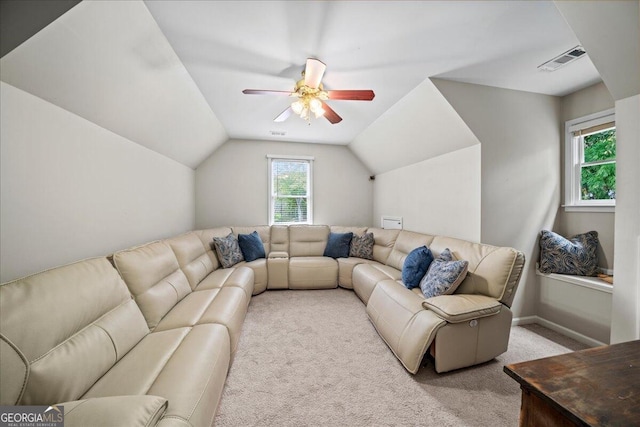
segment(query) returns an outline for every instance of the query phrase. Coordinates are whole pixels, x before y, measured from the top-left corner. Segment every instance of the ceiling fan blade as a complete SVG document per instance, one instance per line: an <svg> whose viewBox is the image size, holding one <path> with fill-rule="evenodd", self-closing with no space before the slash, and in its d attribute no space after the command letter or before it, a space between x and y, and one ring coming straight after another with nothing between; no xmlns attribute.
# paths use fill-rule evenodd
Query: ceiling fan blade
<svg viewBox="0 0 640 427"><path fill-rule="evenodd" d="M371 101L376 96L372 90L332 90L328 91L328 95L329 99L336 100L350 100Z"/></svg>
<svg viewBox="0 0 640 427"><path fill-rule="evenodd" d="M285 110L279 115L274 119L274 122L283 122L288 119L293 112L292 108L290 107L289 107Z"/></svg>
<svg viewBox="0 0 640 427"><path fill-rule="evenodd" d="M335 111L324 102L322 102L322 107L324 111L324 117L328 119L327 120L333 124L336 124L343 120L342 119Z"/></svg>
<svg viewBox="0 0 640 427"><path fill-rule="evenodd" d="M287 95L287 96L291 94L291 92L289 91L265 90L245 89L245 90L241 91L245 94L261 94L259 95L266 94Z"/></svg>
<svg viewBox="0 0 640 427"><path fill-rule="evenodd" d="M312 58L308 58L306 63L305 74L305 85L311 88L316 89L319 85L322 79L324 73L326 69L326 65L320 61L316 59Z"/></svg>

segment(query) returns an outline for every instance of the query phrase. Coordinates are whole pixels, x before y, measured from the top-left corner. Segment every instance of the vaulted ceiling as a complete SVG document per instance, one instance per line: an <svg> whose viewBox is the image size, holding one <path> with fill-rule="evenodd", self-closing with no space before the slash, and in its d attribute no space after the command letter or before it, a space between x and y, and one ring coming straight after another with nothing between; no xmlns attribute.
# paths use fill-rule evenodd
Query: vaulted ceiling
<svg viewBox="0 0 640 427"><path fill-rule="evenodd" d="M128 1L83 1L0 59L1 80L53 103L148 148L194 168L230 138L340 144L349 144L404 98L423 98L430 111L447 102L423 83L432 77L560 96L601 81L600 76L588 56L552 73L539 71L537 66L580 43L552 1L415 1L409 2L377 1L314 1ZM280 124L272 120L292 102L288 97L243 95L244 88L292 90L308 56L318 58L328 65L323 82L327 89L373 89L377 95L372 102L350 101L327 101L345 120L333 126L323 119L313 120L310 125L295 116Z"/></svg>

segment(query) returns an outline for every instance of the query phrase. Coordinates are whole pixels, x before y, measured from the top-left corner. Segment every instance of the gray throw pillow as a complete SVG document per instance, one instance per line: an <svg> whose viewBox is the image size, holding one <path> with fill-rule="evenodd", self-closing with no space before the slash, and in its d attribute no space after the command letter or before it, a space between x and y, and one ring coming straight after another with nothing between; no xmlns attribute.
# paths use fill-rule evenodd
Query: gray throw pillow
<svg viewBox="0 0 640 427"><path fill-rule="evenodd" d="M429 298L441 295L452 295L466 277L468 270L468 261L464 260L455 260L448 247L431 264L427 272L420 282L420 287L424 296Z"/></svg>
<svg viewBox="0 0 640 427"><path fill-rule="evenodd" d="M244 260L237 238L233 233L231 233L225 237L213 237L213 243L218 259L224 268L229 268L238 263Z"/></svg>
<svg viewBox="0 0 640 427"><path fill-rule="evenodd" d="M556 233L546 230L542 230L540 236L540 263L539 268L540 272L548 274L553 273L586 276L596 276L599 270L598 265L597 248L599 243L597 231L590 231L583 234L579 234L568 239Z"/></svg>
<svg viewBox="0 0 640 427"><path fill-rule="evenodd" d="M360 236L355 235L352 237L349 254L350 257L355 257L372 260L373 258L373 249L375 241L373 233L365 233L364 235Z"/></svg>

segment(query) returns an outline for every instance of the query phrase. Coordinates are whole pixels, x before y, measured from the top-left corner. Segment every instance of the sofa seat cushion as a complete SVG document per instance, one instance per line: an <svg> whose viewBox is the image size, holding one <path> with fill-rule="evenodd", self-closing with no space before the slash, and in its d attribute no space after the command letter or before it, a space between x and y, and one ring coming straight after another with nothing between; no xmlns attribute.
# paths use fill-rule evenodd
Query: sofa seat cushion
<svg viewBox="0 0 640 427"><path fill-rule="evenodd" d="M231 353L234 354L239 340L243 323L247 312L248 298L243 290L237 287L223 287L223 288L194 292L183 299L162 319L154 331L160 331L191 326L208 323L217 323L227 327L231 341Z"/></svg>
<svg viewBox="0 0 640 427"><path fill-rule="evenodd" d="M118 425L134 427L144 427L155 426L167 410L168 403L166 399L158 396L136 395L134 396L115 396L96 398L60 403L64 408L64 424L68 427L81 427L95 425Z"/></svg>
<svg viewBox="0 0 640 427"><path fill-rule="evenodd" d="M338 282L339 286L349 289L353 289L353 284L352 279L353 269L360 264L371 263L375 262L370 260L356 257L351 257L347 258L341 258L337 259L338 263Z"/></svg>
<svg viewBox="0 0 640 427"><path fill-rule="evenodd" d="M244 261L237 264L236 267L247 267L253 270L254 274L254 280L253 295L256 295L265 291L267 287L268 279L267 259L261 258L250 262Z"/></svg>
<svg viewBox="0 0 640 427"><path fill-rule="evenodd" d="M362 263L354 267L352 277L353 289L361 300L366 304L377 283L378 283L384 280L401 280L401 271L389 266L375 262L368 263Z"/></svg>
<svg viewBox="0 0 640 427"><path fill-rule="evenodd" d="M288 271L289 285L289 289L316 289L337 288L338 264L336 260L332 258L321 256L304 256L302 257L294 257L290 258Z"/></svg>
<svg viewBox="0 0 640 427"><path fill-rule="evenodd" d="M424 307L434 312L443 319L450 323L458 323L480 318L494 315L500 312L502 305L500 302L493 298L482 295L464 294L457 294L453 295L442 295L435 297L426 299L422 302Z"/></svg>
<svg viewBox="0 0 640 427"><path fill-rule="evenodd" d="M383 280L376 285L369 299L366 310L368 316L380 335L408 371L412 373L416 373L427 349L434 339L437 331L447 323L431 311L425 310L422 304L424 298L408 289L403 284L393 280Z"/></svg>
<svg viewBox="0 0 640 427"><path fill-rule="evenodd" d="M230 361L230 340L226 327L216 324L205 324L187 328L172 329L149 334L94 385L82 398L130 395L150 395L162 397L168 400L168 407L162 420L175 419L174 425L197 426L208 426L212 424L225 381Z"/></svg>
<svg viewBox="0 0 640 427"><path fill-rule="evenodd" d="M248 298L247 303L253 293L254 285L254 273L252 269L247 267L233 267L226 269L224 268L215 270L202 280L195 290L196 291L215 289L229 286L238 287L244 290Z"/></svg>

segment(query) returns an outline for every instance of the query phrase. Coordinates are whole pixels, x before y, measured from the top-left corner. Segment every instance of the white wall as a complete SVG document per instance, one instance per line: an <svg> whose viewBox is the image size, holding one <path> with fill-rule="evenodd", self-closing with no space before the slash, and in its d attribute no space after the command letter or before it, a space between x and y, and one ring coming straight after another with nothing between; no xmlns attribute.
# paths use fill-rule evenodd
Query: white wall
<svg viewBox="0 0 640 427"><path fill-rule="evenodd" d="M425 80L383 114L349 144L350 148L372 172L376 175L478 144L478 140L447 101L437 89L429 78Z"/></svg>
<svg viewBox="0 0 640 427"><path fill-rule="evenodd" d="M359 225L372 226L373 184L369 179L370 173L346 146L301 143L258 141L229 140L196 169L196 228L204 228L223 225L255 225L268 223L268 163L266 154L311 156L315 158L313 166L313 199L314 206L313 219L316 224Z"/></svg>
<svg viewBox="0 0 640 427"><path fill-rule="evenodd" d="M189 168L119 136L54 105L2 82L1 86L0 191L0 232L1 236L0 281L6 281L54 266L93 256L105 255L115 250L180 233L194 227L194 171Z"/></svg>
<svg viewBox="0 0 640 427"><path fill-rule="evenodd" d="M593 230L598 231L600 246L598 253L599 265L604 268L614 269L614 226L615 212L565 212L564 208L559 207L558 213L554 230L565 236L571 236ZM597 84L575 92L562 98L562 130L566 121L614 108L614 100L603 82ZM561 200L564 204L564 177L564 162L565 146L564 135L562 135L561 148Z"/></svg>
<svg viewBox="0 0 640 427"><path fill-rule="evenodd" d="M485 243L516 248L524 252L526 257L526 266L512 307L515 317L535 316L538 297L535 263L538 257L538 235L541 229L550 229L553 225L560 201L560 99L556 97L478 85L434 79L434 83L477 137L482 145L481 184L481 241Z"/></svg>
<svg viewBox="0 0 640 427"><path fill-rule="evenodd" d="M616 267L613 290L613 309L611 339L612 343L622 342L640 338L640 175L640 120L640 94L616 102L617 154L615 234L615 259Z"/></svg>
<svg viewBox="0 0 640 427"><path fill-rule="evenodd" d="M609 91L615 100L617 136L617 150L615 236L615 273L614 277L611 342L616 343L640 338L640 195L638 191L640 176L638 165L640 159L640 83L640 46L638 42L640 31L640 0L628 1L599 1L587 2L555 1L556 5L586 49ZM616 25L599 25L603 22L612 22Z"/></svg>
<svg viewBox="0 0 640 427"><path fill-rule="evenodd" d="M573 338L592 346L602 345L610 342L612 311L612 295L611 290L596 286L590 287L582 286L557 278L563 275L538 275L540 290L539 301L537 314L539 322L543 325L568 335Z"/></svg>
<svg viewBox="0 0 640 427"><path fill-rule="evenodd" d="M430 234L450 236L472 241L480 241L480 196L481 148L479 144L463 149L377 175L374 185L374 200L373 219L376 226L380 226L380 219L382 215L402 216L404 229Z"/></svg>

